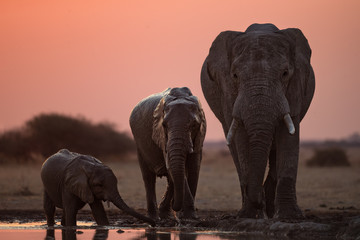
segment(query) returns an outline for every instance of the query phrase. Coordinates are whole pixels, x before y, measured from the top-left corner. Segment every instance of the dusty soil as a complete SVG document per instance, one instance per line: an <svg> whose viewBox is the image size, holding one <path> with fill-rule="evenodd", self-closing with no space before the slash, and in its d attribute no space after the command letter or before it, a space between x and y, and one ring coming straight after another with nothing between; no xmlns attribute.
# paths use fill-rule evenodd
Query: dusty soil
<svg viewBox="0 0 360 240"><path fill-rule="evenodd" d="M303 162L313 154L311 149L301 149L297 186L298 203L305 216L303 220L282 221L270 219L237 219L236 214L241 206L241 197L239 184L234 165L227 151L223 149L210 149L205 152L200 174L198 190L196 198L199 220L193 221L167 221L159 222L157 226L193 229L208 229L226 231L256 232L277 238L288 237L299 239L319 238L324 239L355 239L360 236L360 149L349 149L348 153L352 167L330 168L307 168ZM39 173L41 166L0 166L0 221L10 222L21 222L46 221L42 209L42 186ZM127 203L141 213L146 214L145 193L140 170L134 155L120 161L107 163L113 170L119 181L118 186L120 194ZM115 207L111 206L107 211L112 224L122 226L147 226L133 218L118 211ZM89 208L86 207L78 213L78 220L87 221L93 221ZM157 186L158 203L164 191L166 184L166 179L158 179ZM57 211L57 218L60 219L60 211Z"/></svg>

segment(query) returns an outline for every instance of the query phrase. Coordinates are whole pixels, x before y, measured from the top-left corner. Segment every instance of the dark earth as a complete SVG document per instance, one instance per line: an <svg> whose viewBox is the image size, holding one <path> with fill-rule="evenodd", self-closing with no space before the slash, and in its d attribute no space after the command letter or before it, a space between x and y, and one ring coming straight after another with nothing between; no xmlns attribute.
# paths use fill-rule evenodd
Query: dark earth
<svg viewBox="0 0 360 240"><path fill-rule="evenodd" d="M226 231L250 233L257 233L262 235L267 239L360 239L360 209L355 209L336 209L325 212L305 211L305 218L301 220L288 220L268 219L236 219L236 213L228 211L204 210L198 210L198 220L182 220L178 222L174 220L159 221L156 227L161 227L181 229L188 231L204 231L208 230L215 231ZM46 223L45 214L40 210L0 210L0 222L15 223L42 222ZM109 218L110 224L115 226L136 228L141 227L151 227L132 217L115 210L109 210L107 213ZM78 212L77 221L94 222L91 212L87 210L82 210ZM57 224L61 218L61 211L57 210L56 215ZM143 214L147 214L144 209L138 209L137 211Z"/></svg>

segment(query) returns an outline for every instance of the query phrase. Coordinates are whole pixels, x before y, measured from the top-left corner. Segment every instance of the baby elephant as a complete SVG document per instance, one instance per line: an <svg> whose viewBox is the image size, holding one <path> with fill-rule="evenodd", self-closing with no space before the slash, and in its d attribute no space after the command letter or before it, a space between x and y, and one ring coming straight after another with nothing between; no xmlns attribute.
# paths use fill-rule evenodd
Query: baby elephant
<svg viewBox="0 0 360 240"><path fill-rule="evenodd" d="M98 225L109 225L108 219L101 201L109 201L125 212L152 225L155 225L155 221L136 212L125 203L119 194L117 187L117 179L111 169L97 159L93 157L72 152L63 149L58 152L47 159L44 163L41 170L41 176L44 187L44 208L48 226L54 226L54 221L55 207L63 208L63 215L61 223L64 226L76 226L76 217L77 211L83 207L87 202L90 206L95 220Z"/></svg>

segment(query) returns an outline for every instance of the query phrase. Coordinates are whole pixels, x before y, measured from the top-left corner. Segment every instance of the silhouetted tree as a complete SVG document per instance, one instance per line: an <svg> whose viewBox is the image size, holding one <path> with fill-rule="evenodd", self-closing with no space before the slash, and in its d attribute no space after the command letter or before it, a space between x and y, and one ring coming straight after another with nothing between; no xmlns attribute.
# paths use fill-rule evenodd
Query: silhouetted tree
<svg viewBox="0 0 360 240"><path fill-rule="evenodd" d="M67 148L71 151L92 155L96 157L100 157L125 154L124 153L135 150L135 145L132 139L125 133L121 133L115 130L113 125L109 123L92 124L91 122L83 118L75 118L58 114L40 114L26 122L24 127L20 129L7 131L0 135L0 154L3 156L9 156L13 158L22 158L26 159L35 153L47 157L53 154L63 148Z"/></svg>
<svg viewBox="0 0 360 240"><path fill-rule="evenodd" d="M329 166L350 166L345 150L341 148L331 147L332 148L320 149L316 149L315 152L314 156L308 160L307 159L306 165L311 167L316 166L322 167Z"/></svg>

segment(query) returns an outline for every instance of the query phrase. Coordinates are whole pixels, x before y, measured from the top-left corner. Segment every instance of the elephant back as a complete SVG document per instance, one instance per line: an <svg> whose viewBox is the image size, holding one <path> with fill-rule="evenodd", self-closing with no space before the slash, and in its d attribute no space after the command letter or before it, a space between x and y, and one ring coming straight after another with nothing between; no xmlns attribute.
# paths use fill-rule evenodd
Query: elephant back
<svg viewBox="0 0 360 240"><path fill-rule="evenodd" d="M41 178L44 186L44 190L48 193L49 197L57 204L55 205L61 205L61 201L55 201L61 199L61 196L59 196L61 193L61 185L64 175L65 170L69 163L75 159L81 156L80 154L70 152L66 149L63 149L46 159L42 166L41 171Z"/></svg>
<svg viewBox="0 0 360 240"><path fill-rule="evenodd" d="M152 129L153 119L153 115L154 111L162 98L170 92L171 88L168 88L162 92L154 94L151 95L143 99L136 105L131 113L129 121L131 129L135 139L135 141L137 137L144 137L144 133L146 135L144 132L144 129Z"/></svg>

